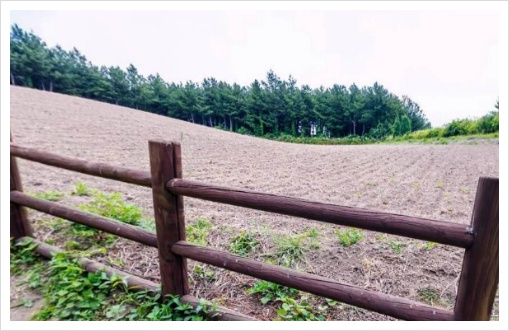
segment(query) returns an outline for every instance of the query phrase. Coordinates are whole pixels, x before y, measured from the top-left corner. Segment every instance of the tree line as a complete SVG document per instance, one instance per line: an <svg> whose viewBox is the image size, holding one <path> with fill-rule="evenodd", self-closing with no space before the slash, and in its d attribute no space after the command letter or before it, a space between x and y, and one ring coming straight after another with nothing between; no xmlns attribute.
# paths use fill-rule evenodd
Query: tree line
<svg viewBox="0 0 509 331"><path fill-rule="evenodd" d="M419 105L406 96L400 98L376 82L371 86L358 87L355 83L348 86L335 84L331 87L312 88L307 85L298 86L295 78L282 79L270 69L265 80L256 80L248 86L219 81L212 77L206 78L200 83L189 81L185 83L166 82L158 73L144 77L132 63L124 70L117 66L99 66L92 64L77 48L67 51L58 46L51 48L34 33L25 31L17 25L12 25L10 37L10 71L11 85L18 85L83 97L142 110L212 127L259 136L272 135L339 137L355 135L378 139L391 135L399 136L414 131L429 128L430 124Z"/></svg>

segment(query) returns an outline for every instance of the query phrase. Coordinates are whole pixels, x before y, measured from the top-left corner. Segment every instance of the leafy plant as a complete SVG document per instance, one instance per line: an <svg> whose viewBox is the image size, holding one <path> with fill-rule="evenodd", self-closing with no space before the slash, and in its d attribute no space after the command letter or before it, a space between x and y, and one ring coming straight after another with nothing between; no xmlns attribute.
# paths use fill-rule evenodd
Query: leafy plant
<svg viewBox="0 0 509 331"><path fill-rule="evenodd" d="M94 199L86 204L82 204L79 206L82 210L105 217L109 218L133 225L138 225L142 216L140 208L135 205L124 203L121 193L116 193L108 194L100 192L94 192Z"/></svg>
<svg viewBox="0 0 509 331"><path fill-rule="evenodd" d="M274 283L263 280L259 280L249 289L247 291L248 294L259 294L261 303L265 305L270 302L274 302L282 298L295 297L299 292L298 290L284 286Z"/></svg>
<svg viewBox="0 0 509 331"><path fill-rule="evenodd" d="M426 242L425 244L425 248L428 250L432 250L434 248L439 244L435 242Z"/></svg>
<svg viewBox="0 0 509 331"><path fill-rule="evenodd" d="M277 247L277 251L273 255L278 258L281 265L288 266L292 266L301 261L304 261L304 254L306 249L303 240L305 236L299 235L295 236L285 235L275 236L274 241Z"/></svg>
<svg viewBox="0 0 509 331"><path fill-rule="evenodd" d="M242 230L238 235L233 238L230 244L230 251L231 253L243 256L248 256L252 252L256 251L260 244L253 236L249 234Z"/></svg>
<svg viewBox="0 0 509 331"><path fill-rule="evenodd" d="M349 228L343 231L339 229L338 229L333 232L337 235L340 242L343 246L348 247L354 245L364 238L362 231L354 228Z"/></svg>
<svg viewBox="0 0 509 331"><path fill-rule="evenodd" d="M295 321L322 321L326 318L322 315L314 315L312 307L307 301L307 297L303 296L300 301L287 297L277 299L282 302L281 309L277 309L277 314L280 320Z"/></svg>
<svg viewBox="0 0 509 331"><path fill-rule="evenodd" d="M212 227L212 223L207 220L203 217L199 217L197 222L191 225L186 226L186 239L190 242L202 245L207 245L207 239L209 232Z"/></svg>
<svg viewBox="0 0 509 331"><path fill-rule="evenodd" d="M90 191L86 184L80 181L79 181L75 183L75 188L71 195L82 196L88 196L90 195Z"/></svg>
<svg viewBox="0 0 509 331"><path fill-rule="evenodd" d="M38 246L34 242L28 239L22 240L18 240L16 243L12 237L10 243L10 270L12 274L16 275L22 272L21 266L26 265L33 265L39 261L39 259L35 253L35 248Z"/></svg>

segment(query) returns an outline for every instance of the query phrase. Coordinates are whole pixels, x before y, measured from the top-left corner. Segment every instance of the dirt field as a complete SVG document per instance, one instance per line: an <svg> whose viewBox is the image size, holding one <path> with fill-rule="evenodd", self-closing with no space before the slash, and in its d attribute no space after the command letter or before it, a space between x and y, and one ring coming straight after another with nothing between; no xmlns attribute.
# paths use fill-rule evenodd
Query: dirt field
<svg viewBox="0 0 509 331"><path fill-rule="evenodd" d="M182 143L184 177L208 183L307 199L467 224L470 220L478 176L498 176L499 153L498 144L462 145L397 145L329 146L286 144L234 134L130 109L73 97L11 86L11 129L16 143L52 152L149 171L148 139L178 141ZM320 249L307 248L306 261L299 264L299 269L363 287L422 301L422 292L431 288L441 299L433 303L450 309L454 305L456 280L461 268L462 250L440 245L427 249L424 242L390 236L386 238L364 230L364 240L347 248L341 245L333 231L341 227L188 198L184 198L186 222L192 225L201 215L213 223L207 245L227 251L231 238L241 230L251 231L262 243L260 249L250 256L265 261L268 253L274 250L274 236L281 234L299 234L316 228ZM121 192L129 201L142 207L147 218L152 217L152 197L149 189L88 176L19 160L25 192L55 191L67 193L62 203L76 206L82 198L68 196L77 180L84 181L88 186L107 192ZM274 307L260 305L258 296L245 294L256 279L210 267L215 274L215 281L193 278L192 291L195 296L216 300L220 304L263 320L271 320L276 317ZM125 259L124 270L158 282L157 251L119 240L109 257ZM326 315L329 320L388 320L387 316L340 304ZM47 236L47 229L38 227L38 237ZM36 213L30 213L37 223L42 217ZM401 243L398 250L388 243ZM194 263L189 263L191 278Z"/></svg>

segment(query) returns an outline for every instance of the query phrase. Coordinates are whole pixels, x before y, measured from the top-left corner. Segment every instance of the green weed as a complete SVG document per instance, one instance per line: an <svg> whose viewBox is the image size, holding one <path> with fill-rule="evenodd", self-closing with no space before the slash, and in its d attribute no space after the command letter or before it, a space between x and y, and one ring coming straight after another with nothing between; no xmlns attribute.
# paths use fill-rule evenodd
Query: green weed
<svg viewBox="0 0 509 331"><path fill-rule="evenodd" d="M343 231L339 229L338 229L333 232L337 235L340 242L343 246L348 247L354 245L364 238L362 231L354 228L349 228Z"/></svg>
<svg viewBox="0 0 509 331"><path fill-rule="evenodd" d="M249 289L247 291L248 294L259 294L261 303L265 305L270 302L274 302L282 298L295 297L299 292L298 290L284 286L274 283L263 280L259 280Z"/></svg>
<svg viewBox="0 0 509 331"><path fill-rule="evenodd" d="M212 227L212 223L207 220L203 217L200 217L195 224L190 225L186 226L186 239L190 242L202 245L207 245L207 239L209 232Z"/></svg>
<svg viewBox="0 0 509 331"><path fill-rule="evenodd" d="M302 242L305 236L299 235L295 236L285 235L279 235L274 238L274 241L277 247L277 251L273 254L279 261L279 265L289 266L293 266L299 262L304 261L304 254L306 250L305 244Z"/></svg>
<svg viewBox="0 0 509 331"><path fill-rule="evenodd" d="M231 253L243 256L248 256L252 252L256 251L260 244L255 238L248 234L244 231L241 231L238 235L233 238L230 244L230 251Z"/></svg>
<svg viewBox="0 0 509 331"><path fill-rule="evenodd" d="M91 194L89 189L86 185L85 183L79 181L75 183L75 188L71 194L71 195L82 196L88 196Z"/></svg>
<svg viewBox="0 0 509 331"><path fill-rule="evenodd" d="M82 204L78 207L82 210L105 217L133 225L138 225L142 216L140 208L135 205L124 203L121 193L116 193L108 194L100 192L93 192L94 199L86 204Z"/></svg>
<svg viewBox="0 0 509 331"><path fill-rule="evenodd" d="M426 287L428 288L420 289L417 292L420 300L430 305L432 305L435 303L440 303L440 298L437 290L432 288Z"/></svg>
<svg viewBox="0 0 509 331"><path fill-rule="evenodd" d="M322 315L314 315L312 307L307 301L307 297L302 296L300 301L288 297L277 299L282 302L281 309L277 309L277 315L280 320L291 321L322 321L326 318Z"/></svg>

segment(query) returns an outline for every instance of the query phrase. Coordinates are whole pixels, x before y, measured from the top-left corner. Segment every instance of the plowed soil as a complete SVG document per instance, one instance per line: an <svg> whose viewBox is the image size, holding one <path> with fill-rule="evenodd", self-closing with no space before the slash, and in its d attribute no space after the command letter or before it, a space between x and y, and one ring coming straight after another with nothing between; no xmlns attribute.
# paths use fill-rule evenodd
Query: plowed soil
<svg viewBox="0 0 509 331"><path fill-rule="evenodd" d="M478 178L482 176L498 176L499 153L498 144L408 145L317 146L282 143L222 131L140 111L75 97L11 86L11 130L16 143L50 152L149 171L148 140L178 141L182 144L184 178L212 184L258 191L336 204L429 218L469 225ZM343 227L188 198L184 198L186 223L193 224L201 215L214 224L207 241L209 246L228 251L231 238L243 230L250 232L261 242L261 247L250 256L263 262L275 249L274 238L278 235L297 235L316 229L320 248L305 247L305 261L298 264L298 269L359 286L451 309L454 303L463 254L461 249L364 231L364 239L348 248L341 245L334 231ZM106 192L121 192L128 201L142 207L146 218L152 218L152 197L149 189L66 171L18 159L25 192L61 191L67 194L59 203L75 206L84 201L81 197L69 196L76 181L83 181L90 187ZM256 282L253 278L210 267L215 276L208 280L193 273L195 263L189 262L193 296L215 300L222 305L263 320L276 319L275 306L261 304L257 296L246 294L246 289ZM115 246L102 261L128 272L159 282L157 251L120 239ZM329 309L325 316L330 320L386 320L391 318L376 313L342 304ZM31 211L38 238L51 238L51 231L42 225L42 220L49 217ZM310 296L316 307L325 300ZM112 263L120 258L124 263Z"/></svg>

